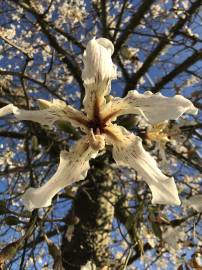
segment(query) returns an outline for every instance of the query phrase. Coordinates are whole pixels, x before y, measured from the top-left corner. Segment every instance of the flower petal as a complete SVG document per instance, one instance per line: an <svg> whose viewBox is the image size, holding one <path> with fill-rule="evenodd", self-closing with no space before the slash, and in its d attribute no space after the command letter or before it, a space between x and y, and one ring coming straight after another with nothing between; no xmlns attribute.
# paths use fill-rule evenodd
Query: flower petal
<svg viewBox="0 0 202 270"><path fill-rule="evenodd" d="M152 156L148 152L144 150L141 139L128 131L122 127L113 125L107 128L106 132L107 136L107 143L112 144L113 146L113 156L118 165L126 165L131 167L135 169L143 178L149 186L151 190L153 198L152 201L153 204L162 204L179 205L180 203L176 186L173 178L170 178L163 174L158 167L156 162Z"/></svg>
<svg viewBox="0 0 202 270"><path fill-rule="evenodd" d="M40 100L40 102L46 104L46 109L38 110L28 110L20 109L12 104L7 105L4 107L0 109L0 117L8 114L13 113L18 120L29 120L40 123L40 124L45 125L51 126L57 121L61 120L69 122L75 127L79 127L86 131L87 127L87 119L85 115L72 107L73 106L66 105L65 102L58 100L53 100L52 102Z"/></svg>
<svg viewBox="0 0 202 270"><path fill-rule="evenodd" d="M9 114L13 113L13 105L11 104L9 104L5 106L0 109L0 117L3 117Z"/></svg>
<svg viewBox="0 0 202 270"><path fill-rule="evenodd" d="M93 84L114 79L115 77L116 79L116 71L113 63L111 57L112 54L114 49L113 45L110 40L104 38L100 38L98 39L93 39L89 41L86 47L86 52L85 50L83 59L84 63L84 68L82 74L82 78L84 81L85 85Z"/></svg>
<svg viewBox="0 0 202 270"><path fill-rule="evenodd" d="M60 190L69 185L75 182L83 179L86 177L89 167L89 161L91 158L95 158L99 150L91 148L89 141L89 137L87 136L80 140L71 148L70 152L62 151L60 155L60 162L57 170L55 174L42 186L38 188L30 188L22 195L23 202L27 209L31 211L37 208L47 207L51 205L52 199Z"/></svg>
<svg viewBox="0 0 202 270"><path fill-rule="evenodd" d="M172 97L166 97L159 93L155 94L149 91L148 91L143 94L141 94L134 90L135 91L129 91L128 95L124 98L115 98L110 101L107 105L105 109L102 113L103 118L109 117L108 118L114 121L118 116L128 114L140 114L146 118L149 122L154 123L162 122L165 120L175 120L179 118L183 113L197 114L198 110L194 106L191 101L180 95L176 95Z"/></svg>
<svg viewBox="0 0 202 270"><path fill-rule="evenodd" d="M116 70L111 58L114 48L112 43L108 39L102 38L97 39L93 39L88 42L83 58L84 64L84 68L82 72L82 77L86 91L85 97L83 102L85 111L90 119L92 119L94 111L94 106L100 106L105 101L103 97L109 93L111 80L117 78Z"/></svg>

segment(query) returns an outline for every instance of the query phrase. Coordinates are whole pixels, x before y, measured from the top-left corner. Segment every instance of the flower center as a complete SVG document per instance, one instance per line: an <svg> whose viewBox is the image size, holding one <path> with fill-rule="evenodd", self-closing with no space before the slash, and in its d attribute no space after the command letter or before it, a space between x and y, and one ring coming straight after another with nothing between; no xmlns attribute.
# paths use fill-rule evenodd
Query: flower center
<svg viewBox="0 0 202 270"><path fill-rule="evenodd" d="M94 134L100 134L104 133L104 128L107 126L100 120L102 119L96 119L89 122L89 128L92 129Z"/></svg>

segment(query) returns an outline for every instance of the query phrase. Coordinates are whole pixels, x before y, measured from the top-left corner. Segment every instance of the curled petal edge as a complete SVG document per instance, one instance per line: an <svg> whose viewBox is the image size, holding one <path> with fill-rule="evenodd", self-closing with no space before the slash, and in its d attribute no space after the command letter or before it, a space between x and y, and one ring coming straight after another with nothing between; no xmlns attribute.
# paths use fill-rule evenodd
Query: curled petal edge
<svg viewBox="0 0 202 270"><path fill-rule="evenodd" d="M128 95L124 98L112 98L111 100L104 109L101 113L103 118L107 118L108 117L110 121L115 121L118 116L128 114L139 114L143 116L147 121L153 124L165 121L166 120L177 120L182 114L187 113L194 115L198 114L198 109L193 105L191 101L184 97L180 95L176 95L172 97L168 97L164 96L160 93L153 94L151 91L147 91L143 94L138 93L135 89L134 91L129 91Z"/></svg>

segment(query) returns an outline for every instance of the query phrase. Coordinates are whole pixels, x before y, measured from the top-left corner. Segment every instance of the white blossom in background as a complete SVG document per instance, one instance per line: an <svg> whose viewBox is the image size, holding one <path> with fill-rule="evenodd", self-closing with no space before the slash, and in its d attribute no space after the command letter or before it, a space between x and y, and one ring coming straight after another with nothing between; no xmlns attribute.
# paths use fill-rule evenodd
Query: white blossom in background
<svg viewBox="0 0 202 270"><path fill-rule="evenodd" d="M0 154L0 165L5 165L3 166L11 165L12 167L12 159L14 155L14 153L12 151L8 150L7 150L2 154L4 155Z"/></svg>
<svg viewBox="0 0 202 270"><path fill-rule="evenodd" d="M139 50L138 48L123 46L121 47L121 51L120 51L122 56L127 59L131 59L136 56L139 51Z"/></svg>
<svg viewBox="0 0 202 270"><path fill-rule="evenodd" d="M21 52L27 55L31 58L33 57L33 55L34 51L32 47L29 43L25 41L23 36L18 38L16 30L14 26L11 27L13 28L4 28L0 27L0 38L4 40L9 46L14 47L17 51L18 53Z"/></svg>
<svg viewBox="0 0 202 270"><path fill-rule="evenodd" d="M76 109L60 100L55 100L51 101L40 100L40 103L45 105L46 109L41 110L29 111L18 108L11 103L0 109L0 117L13 113L18 120L29 120L37 122L43 125L51 126L59 120L70 122L74 127L78 127L86 134L71 147L70 151L62 151L60 155L60 162L56 173L42 186L38 188L29 188L22 197L24 203L28 210L32 210L36 208L46 207L51 205L52 199L60 190L69 185L86 177L89 167L89 160L96 157L100 151L104 150L106 145L113 145L113 157L118 165L128 166L136 170L137 172L149 186L152 193L152 204L159 204L179 205L180 201L174 179L163 174L158 167L155 160L143 147L141 138L114 123L118 116L129 114L139 114L149 123L154 124L171 119L175 120L185 113L196 114L197 110L189 100L180 95L172 97L165 97L159 93L154 94L148 91L143 94L141 94L134 90L129 92L125 98L112 97L107 101L104 97L110 94L111 86L111 80L115 79L117 75L116 69L111 59L114 49L113 44L108 39L102 38L89 40L83 57L84 67L82 75L86 92L83 102L84 108L84 113Z"/></svg>
<svg viewBox="0 0 202 270"><path fill-rule="evenodd" d="M201 213L202 211L202 194L196 194L198 195L194 195L192 196L188 199L184 201L183 202L183 203L185 206L193 208L194 210Z"/></svg>
<svg viewBox="0 0 202 270"><path fill-rule="evenodd" d="M13 39L14 38L16 34L16 30L13 24L11 27L12 28L6 28L0 27L0 36L3 38Z"/></svg>
<svg viewBox="0 0 202 270"><path fill-rule="evenodd" d="M166 148L166 143L169 142L168 133L167 135L166 129L167 125L167 121L164 121L164 122L148 126L147 131L147 138L151 141L157 142L156 143L156 147L159 151L159 155L162 160L161 164L165 171L167 168L167 162L165 150Z"/></svg>
<svg viewBox="0 0 202 270"><path fill-rule="evenodd" d="M155 247L158 243L158 238L154 235L150 229L149 230L145 224L141 224L140 232L141 234L142 239L145 239L142 241L145 241L149 243L152 248L156 248Z"/></svg>
<svg viewBox="0 0 202 270"><path fill-rule="evenodd" d="M165 129L166 129L167 125L167 121L165 121L165 122L152 125L153 126L148 126L147 131L147 138L152 141L157 141L155 142L163 143L163 144L169 141L168 135Z"/></svg>
<svg viewBox="0 0 202 270"><path fill-rule="evenodd" d="M163 122L148 126L146 131L147 139L152 142L155 142L156 146L156 148L159 152L159 156L161 159L161 168L165 169L164 170L164 171L168 171L169 165L169 161L171 161L167 159L166 152L166 145L169 141L170 144L175 144L176 146L177 142L179 147L179 140L176 141L177 135L181 133L180 129L177 125L171 128L169 127L168 122L169 121L165 121Z"/></svg>
<svg viewBox="0 0 202 270"><path fill-rule="evenodd" d="M89 260L86 264L86 265L81 266L81 270L96 270L96 268L95 264L94 264L90 261Z"/></svg>
<svg viewBox="0 0 202 270"><path fill-rule="evenodd" d="M68 22L74 25L74 24L83 22L87 16L88 15L85 8L85 2L83 1L76 1L73 3L70 2L68 3L64 1L60 7L58 9L59 13L59 17L57 21L57 26L65 25Z"/></svg>
<svg viewBox="0 0 202 270"><path fill-rule="evenodd" d="M8 75L4 76L0 75L0 94L3 90L4 89L9 87L12 80L12 76Z"/></svg>
<svg viewBox="0 0 202 270"><path fill-rule="evenodd" d="M169 226L166 231L162 233L162 239L166 242L169 247L173 249L177 249L179 246L178 242L181 240L184 240L186 236L186 234L181 226L174 227L170 226Z"/></svg>

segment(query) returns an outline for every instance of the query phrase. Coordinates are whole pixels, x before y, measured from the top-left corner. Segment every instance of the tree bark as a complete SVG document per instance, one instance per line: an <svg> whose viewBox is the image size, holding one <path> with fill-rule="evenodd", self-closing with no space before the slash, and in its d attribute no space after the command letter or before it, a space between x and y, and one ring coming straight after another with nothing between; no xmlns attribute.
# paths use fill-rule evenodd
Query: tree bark
<svg viewBox="0 0 202 270"><path fill-rule="evenodd" d="M68 221L72 215L72 221L77 224L71 225L67 225L67 230L65 236L64 234L61 250L62 250L63 266L65 269L72 270L80 269L80 267L90 261L91 263L95 264L98 269L109 266L105 269L110 269L110 259L111 255L108 248L110 241L110 235L112 227L112 222L114 215L114 207L116 196L114 180L114 172L109 167L99 160L95 165L94 168L89 171L86 184L85 184L79 188L71 209L67 217ZM72 238L68 233L70 226L74 226Z"/></svg>

